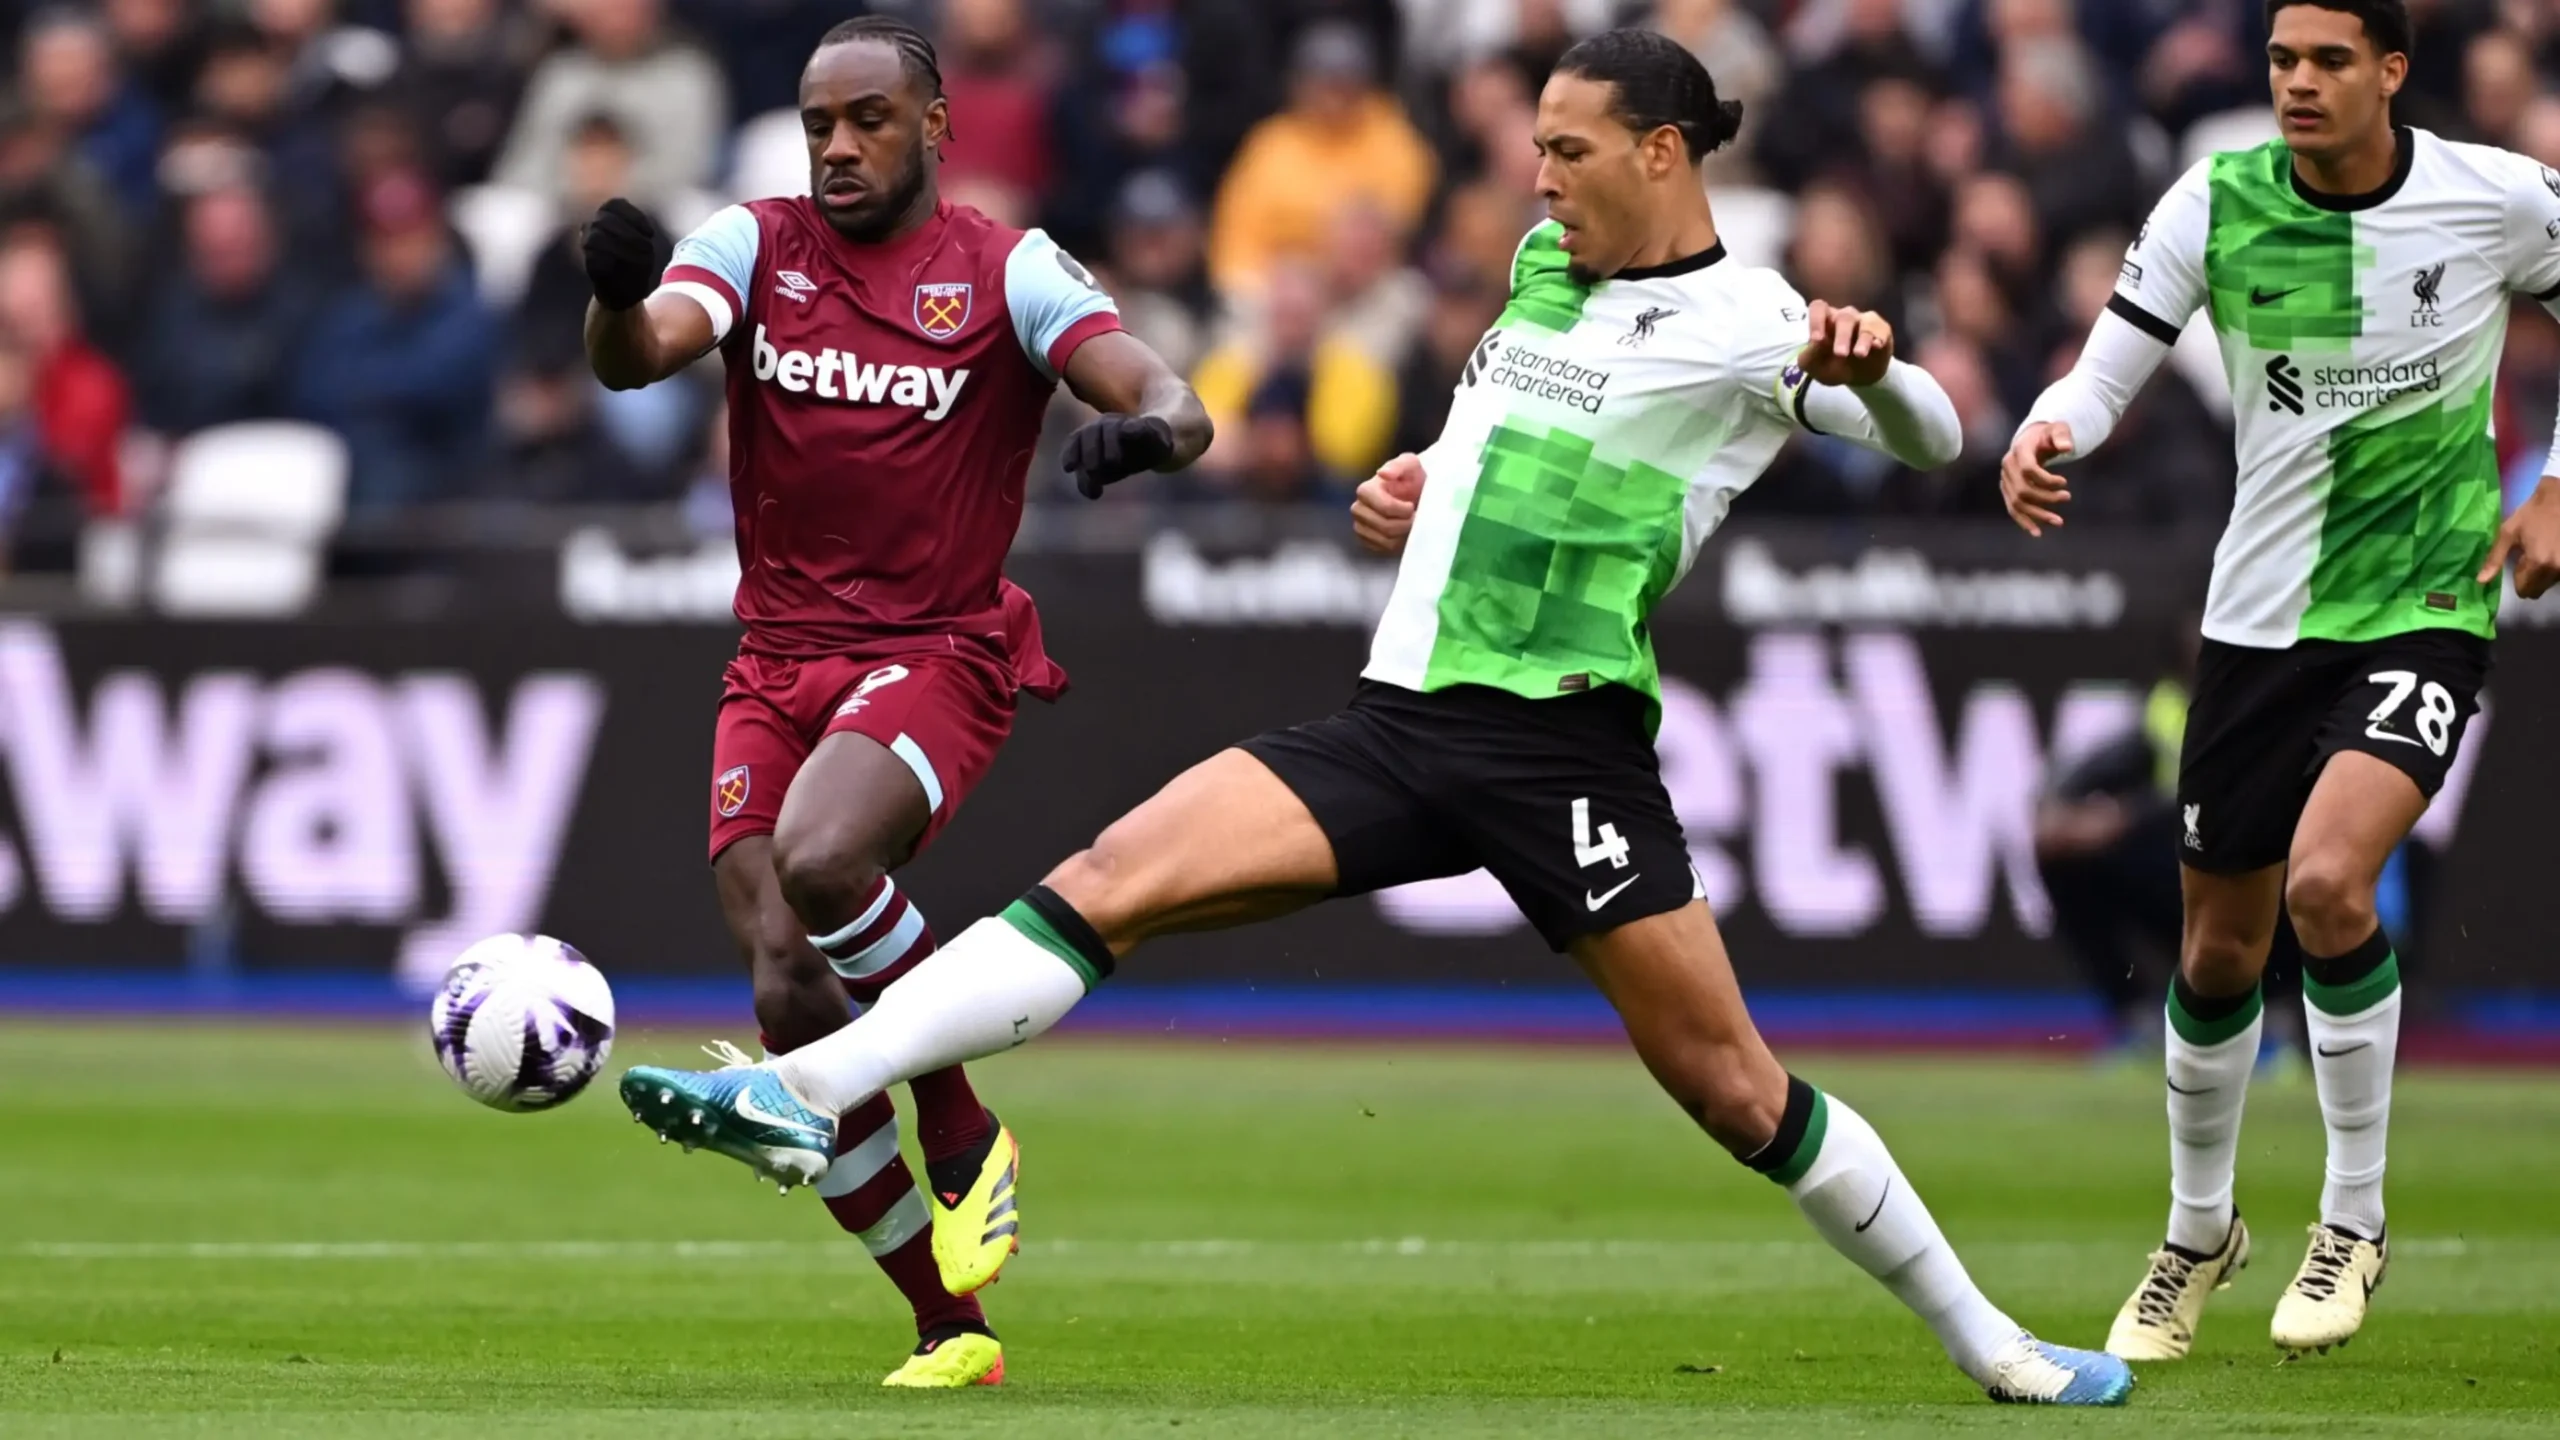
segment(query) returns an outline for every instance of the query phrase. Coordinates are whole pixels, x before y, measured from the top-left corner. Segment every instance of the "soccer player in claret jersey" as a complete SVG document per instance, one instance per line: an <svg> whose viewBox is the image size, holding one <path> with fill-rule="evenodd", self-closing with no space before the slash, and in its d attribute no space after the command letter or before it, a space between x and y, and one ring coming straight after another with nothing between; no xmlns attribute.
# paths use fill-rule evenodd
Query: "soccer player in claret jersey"
<svg viewBox="0 0 2560 1440"><path fill-rule="evenodd" d="M2130 1359L2185 1356L2206 1299L2248 1261L2250 1238L2232 1200L2240 1120L2261 1030L2260 976L2282 905L2304 949L2306 1020L2327 1140L2326 1179L2307 1254L2272 1316L2272 1339L2288 1352L2323 1351L2356 1335L2389 1260L2381 1183L2401 1001L2394 947L2376 922L2376 878L2448 775L2487 672L2501 573L2514 559L2518 592L2536 596L2560 573L2560 483L2549 480L2502 526L2490 399L2513 293L2560 303L2560 175L2512 153L2393 125L2390 102L2407 72L2411 23L2401 0L2269 0L2269 69L2280 139L2199 162L2160 200L2075 368L2034 405L2003 466L2009 512L2031 534L2061 523L2067 484L2050 468L2098 446L2196 311L2207 310L2230 373L2240 471L2235 506L2215 559L2179 783L2185 926L2165 1027L2172 1203L2165 1242L2113 1326L2107 1348Z"/></svg>
<svg viewBox="0 0 2560 1440"><path fill-rule="evenodd" d="M976 924L843 1031L748 1075L634 1068L621 1092L644 1118L786 1174L817 1174L834 1144L832 1116L901 1078L1018 1045L1052 1025L1125 955L1151 936L1249 923L1334 897L1487 866L1555 949L1571 953L1617 1008L1647 1068L1713 1139L1785 1189L1818 1232L1923 1318L1967 1375L2001 1401L2118 1403L2133 1379L2117 1358L2039 1343L1980 1293L1877 1134L1852 1108L1786 1073L1755 1030L1695 876L1651 746L1661 693L1646 617L1794 428L1837 434L1923 468L1947 463L1962 445L1955 409L1930 378L1893 358L1891 329L1878 317L1804 301L1777 274L1731 261L1720 244L1698 166L1740 123L1693 55L1659 34L1622 29L1580 43L1563 57L1539 104L1540 185L1552 217L1519 246L1508 307L1468 368L1439 442L1364 485L1355 518L1362 538L1403 558L1364 676L1348 707L1326 720L1265 735L1195 766L1058 868L1002 916Z"/></svg>
<svg viewBox="0 0 2560 1440"><path fill-rule="evenodd" d="M887 873L932 841L983 775L1011 726L1018 692L1054 698L1066 677L1045 655L1031 599L1000 575L1021 512L1027 463L1057 382L1105 413L1071 438L1066 462L1087 494L1138 470L1185 466L1207 446L1211 428L1197 400L1156 355L1120 329L1113 305L1079 264L1038 232L1015 231L938 197L936 148L952 123L931 44L907 25L866 17L830 30L807 63L800 89L813 195L730 206L673 247L641 210L610 201L583 237L595 297L585 334L595 374L617 389L657 383L718 347L726 364L743 639L719 705L709 787L710 853L723 915L753 973L755 1009L768 1053L787 1053L835 1030L934 951L932 932ZM1001 1380L1002 1352L971 1293L991 1280L1016 1243L1014 1138L981 1106L956 1062L911 1076L933 1197L919 1197L900 1152L893 1105L871 1093L830 1114L834 1153L806 1177L914 1305L921 1344L888 1384L937 1388Z"/></svg>

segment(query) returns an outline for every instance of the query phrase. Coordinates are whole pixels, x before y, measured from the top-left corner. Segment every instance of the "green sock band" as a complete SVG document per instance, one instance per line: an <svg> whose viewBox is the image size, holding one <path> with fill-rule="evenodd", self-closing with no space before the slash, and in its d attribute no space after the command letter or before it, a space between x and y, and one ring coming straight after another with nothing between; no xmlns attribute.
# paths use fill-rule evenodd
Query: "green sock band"
<svg viewBox="0 0 2560 1440"><path fill-rule="evenodd" d="M2395 953L2386 956L2381 964L2360 979L2341 985L2324 984L2311 976L2306 966L2304 989L2306 1001L2328 1016L2343 1017L2360 1014L2385 1000L2400 988L2400 976Z"/></svg>
<svg viewBox="0 0 2560 1440"><path fill-rule="evenodd" d="M1112 973L1116 962L1109 949L1085 919L1044 886L1038 886L1001 912L999 918L1077 972L1088 994Z"/></svg>
<svg viewBox="0 0 2560 1440"><path fill-rule="evenodd" d="M1827 1127L1827 1100L1817 1088L1790 1074L1787 1100L1776 1134L1761 1150L1744 1159L1745 1164L1782 1186L1791 1186L1809 1170L1820 1152Z"/></svg>
<svg viewBox="0 0 2560 1440"><path fill-rule="evenodd" d="M2239 1035L2258 1019L2263 1010L2263 992L2257 985L2235 1000L2213 1000L2193 994L2181 975L2174 979L2166 1009L2167 1022L2182 1041L2199 1047L2221 1044Z"/></svg>
<svg viewBox="0 0 2560 1440"><path fill-rule="evenodd" d="M1828 1099L1817 1090L1804 1135L1793 1156L1782 1164L1768 1172L1770 1179L1783 1187L1791 1187L1811 1168L1822 1148L1827 1129Z"/></svg>

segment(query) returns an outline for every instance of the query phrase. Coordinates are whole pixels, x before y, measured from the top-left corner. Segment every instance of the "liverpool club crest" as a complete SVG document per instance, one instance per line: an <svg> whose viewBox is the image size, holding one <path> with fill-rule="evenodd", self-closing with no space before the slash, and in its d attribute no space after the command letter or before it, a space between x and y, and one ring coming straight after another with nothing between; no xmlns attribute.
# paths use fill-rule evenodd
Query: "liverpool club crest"
<svg viewBox="0 0 2560 1440"><path fill-rule="evenodd" d="M971 312L973 284L961 283L918 284L915 291L914 310L916 323L924 335L935 340L946 340L957 334L966 324Z"/></svg>

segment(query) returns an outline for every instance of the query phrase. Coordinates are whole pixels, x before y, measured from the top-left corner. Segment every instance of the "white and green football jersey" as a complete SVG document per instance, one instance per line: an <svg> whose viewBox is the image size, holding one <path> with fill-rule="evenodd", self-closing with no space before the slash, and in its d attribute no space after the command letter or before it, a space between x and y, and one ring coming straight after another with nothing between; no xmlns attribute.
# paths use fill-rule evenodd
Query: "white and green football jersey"
<svg viewBox="0 0 2560 1440"><path fill-rule="evenodd" d="M2490 425L2492 389L2513 293L2560 300L2560 176L2510 152L2401 130L2397 173L2383 189L2359 198L2322 195L2299 183L2284 143L2216 155L2190 169L2160 202L2127 257L2111 311L2168 343L2199 308L2207 311L2230 376L2238 459L2237 501L2215 557L2203 634L2228 644L2277 649L2304 639L2362 641L2433 627L2491 636L2499 589L2475 581L2500 519L2499 478Z"/></svg>
<svg viewBox="0 0 2560 1440"><path fill-rule="evenodd" d="M1531 231L1516 257L1508 306L1467 364L1442 435L1421 457L1428 479L1364 676L1419 692L1475 683L1538 699L1623 683L1659 700L1659 674L1646 623L1651 607L1685 575L1737 495L1759 478L1803 416L1803 378L1789 369L1807 339L1806 303L1778 274L1727 260L1720 247L1687 261L1586 284L1573 277L1553 222Z"/></svg>

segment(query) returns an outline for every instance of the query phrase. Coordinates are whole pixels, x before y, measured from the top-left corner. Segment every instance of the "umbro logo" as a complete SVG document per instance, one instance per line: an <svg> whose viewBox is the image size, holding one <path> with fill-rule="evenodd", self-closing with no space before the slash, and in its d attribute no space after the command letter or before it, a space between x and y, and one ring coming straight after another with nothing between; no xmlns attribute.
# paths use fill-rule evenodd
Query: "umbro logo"
<svg viewBox="0 0 2560 1440"><path fill-rule="evenodd" d="M778 283L776 293L800 303L805 304L813 298L818 288L818 284L804 273L796 270L781 270L776 275Z"/></svg>

